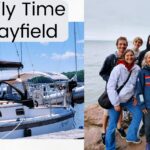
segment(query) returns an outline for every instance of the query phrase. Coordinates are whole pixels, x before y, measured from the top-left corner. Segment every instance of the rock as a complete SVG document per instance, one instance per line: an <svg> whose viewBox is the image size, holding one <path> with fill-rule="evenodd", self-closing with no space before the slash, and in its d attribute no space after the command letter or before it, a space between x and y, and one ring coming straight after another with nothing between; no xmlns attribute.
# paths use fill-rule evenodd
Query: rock
<svg viewBox="0 0 150 150"><path fill-rule="evenodd" d="M103 150L104 149L104 145L102 143L100 136L101 132L99 127L88 127L90 128L86 128L85 131L85 150Z"/></svg>
<svg viewBox="0 0 150 150"><path fill-rule="evenodd" d="M85 150L103 150L105 149L103 145L100 137L101 133L102 122L103 110L98 104L93 104L86 108L85 113L85 146ZM126 141L125 139L121 139L120 135L117 132L116 134L116 140L117 150L144 150L145 148L146 143L145 141L145 137L142 138L142 143L140 144L132 144L126 143Z"/></svg>
<svg viewBox="0 0 150 150"><path fill-rule="evenodd" d="M85 122L85 126L87 127L92 125L95 126L100 126L98 127L102 126L102 122L100 121L102 121L103 111L98 104L94 104L96 105L92 105L90 106L86 109L84 114L85 114L84 120Z"/></svg>

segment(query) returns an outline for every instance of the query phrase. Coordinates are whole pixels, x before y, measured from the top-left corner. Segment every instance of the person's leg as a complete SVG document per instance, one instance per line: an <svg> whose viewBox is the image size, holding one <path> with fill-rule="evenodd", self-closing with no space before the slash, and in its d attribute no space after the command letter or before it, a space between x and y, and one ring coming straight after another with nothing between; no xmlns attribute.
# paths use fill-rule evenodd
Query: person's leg
<svg viewBox="0 0 150 150"><path fill-rule="evenodd" d="M106 150L114 150L116 149L115 144L115 132L117 125L118 120L119 118L120 112L115 111L114 108L110 108L108 112L109 112L108 115L109 113L109 117L108 126L106 132L106 141L105 139L106 146Z"/></svg>
<svg viewBox="0 0 150 150"><path fill-rule="evenodd" d="M117 125L117 130L121 137L122 138L124 139L126 136L126 134L124 130L121 125L123 118L123 109L120 114L120 115Z"/></svg>
<svg viewBox="0 0 150 150"><path fill-rule="evenodd" d="M150 150L150 143L146 143L146 149L144 150Z"/></svg>
<svg viewBox="0 0 150 150"><path fill-rule="evenodd" d="M143 116L143 120L142 118L143 124L140 129L139 134L140 136L144 136L145 134L145 123L144 114Z"/></svg>
<svg viewBox="0 0 150 150"><path fill-rule="evenodd" d="M127 132L127 136L126 137L127 141L133 141L135 144L137 140L137 144L138 143L140 142L138 137L137 136L138 131L141 119L142 119L142 112L139 106L138 105L134 106L133 107L133 103L131 99L130 101L125 104L125 105L127 108L132 114L132 119L131 124L130 124Z"/></svg>
<svg viewBox="0 0 150 150"><path fill-rule="evenodd" d="M117 128L120 129L121 128L122 118L122 111L121 111L117 125Z"/></svg>
<svg viewBox="0 0 150 150"><path fill-rule="evenodd" d="M150 109L146 110L148 111L148 113L144 115L145 127L145 133L146 137L147 147L149 147L150 149Z"/></svg>
<svg viewBox="0 0 150 150"><path fill-rule="evenodd" d="M102 133L106 133L106 129L108 121L108 110L104 109L104 112L102 120L103 125L102 128Z"/></svg>
<svg viewBox="0 0 150 150"><path fill-rule="evenodd" d="M108 110L104 109L104 111L102 121L103 124L102 129L101 140L102 138L102 142L105 146L105 141L106 129L108 121Z"/></svg>

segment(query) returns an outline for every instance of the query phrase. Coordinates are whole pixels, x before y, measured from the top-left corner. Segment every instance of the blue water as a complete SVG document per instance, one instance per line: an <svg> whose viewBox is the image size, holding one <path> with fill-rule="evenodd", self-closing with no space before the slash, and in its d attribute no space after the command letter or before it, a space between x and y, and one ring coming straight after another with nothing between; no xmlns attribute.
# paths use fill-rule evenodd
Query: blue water
<svg viewBox="0 0 150 150"><path fill-rule="evenodd" d="M75 128L85 127L84 126L84 103L80 104L75 104L74 108L75 112L75 117L74 118L75 124Z"/></svg>

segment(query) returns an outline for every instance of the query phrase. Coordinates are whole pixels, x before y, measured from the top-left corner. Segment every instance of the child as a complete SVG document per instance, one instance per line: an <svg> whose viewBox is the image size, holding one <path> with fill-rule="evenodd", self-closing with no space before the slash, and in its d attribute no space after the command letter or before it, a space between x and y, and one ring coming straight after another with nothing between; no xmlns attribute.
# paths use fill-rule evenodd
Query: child
<svg viewBox="0 0 150 150"><path fill-rule="evenodd" d="M144 124L145 122L145 126L146 142L147 142L146 146L146 150L150 150L150 51L145 54L144 59L142 63L142 67L143 67L139 73L137 81L136 96L137 99L139 103L143 113L145 121Z"/></svg>
<svg viewBox="0 0 150 150"><path fill-rule="evenodd" d="M135 39L134 37L133 44L134 46L132 50L134 51L135 57L137 61L140 51L139 48L142 46L143 42L142 38L138 37L136 37Z"/></svg>

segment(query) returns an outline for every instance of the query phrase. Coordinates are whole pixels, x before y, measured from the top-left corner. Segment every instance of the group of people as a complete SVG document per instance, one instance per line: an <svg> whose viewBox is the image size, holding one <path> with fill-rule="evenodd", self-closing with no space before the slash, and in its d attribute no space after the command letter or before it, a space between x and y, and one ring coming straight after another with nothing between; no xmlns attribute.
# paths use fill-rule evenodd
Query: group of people
<svg viewBox="0 0 150 150"><path fill-rule="evenodd" d="M106 147L106 150L116 150L115 135L116 130L122 138L126 139L126 142L137 144L142 143L138 133L141 120L143 123L141 130L141 136L144 132L146 136L146 150L150 150L150 35L147 41L146 50L140 51L140 47L142 46L143 42L142 38L136 37L133 41L133 49L127 49L128 45L127 37L119 37L116 42L117 51L106 58L102 67L99 74L106 82L106 89L110 100L113 107L104 111L103 120L102 139L103 143ZM125 131L121 126L122 119L123 117L122 113L123 109L127 109L132 115L132 120L128 128L127 133ZM117 91L118 88L124 85L120 92ZM107 124L108 121L108 126Z"/></svg>

